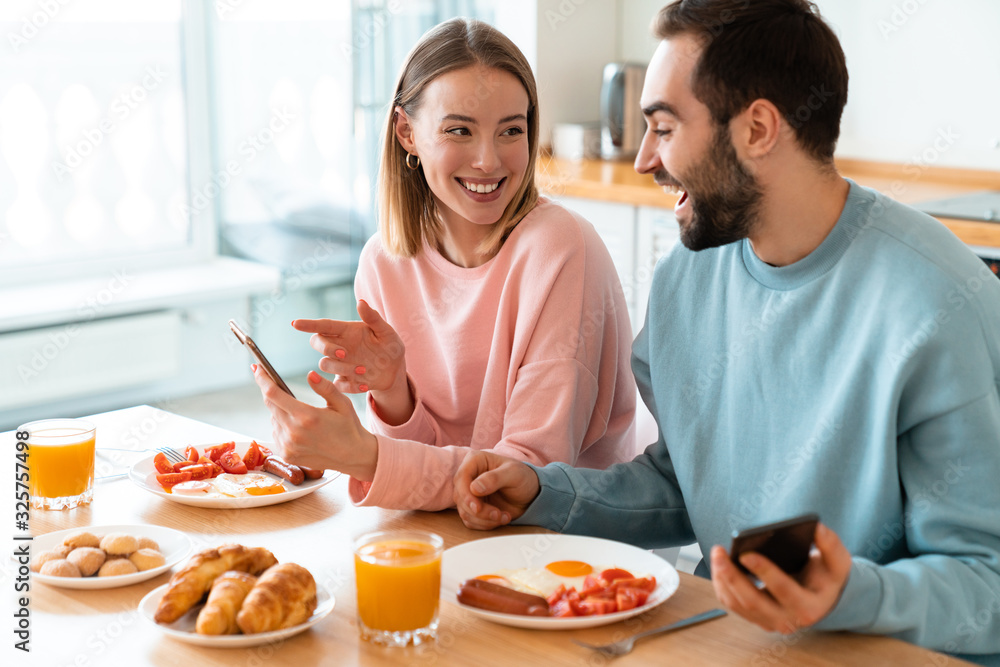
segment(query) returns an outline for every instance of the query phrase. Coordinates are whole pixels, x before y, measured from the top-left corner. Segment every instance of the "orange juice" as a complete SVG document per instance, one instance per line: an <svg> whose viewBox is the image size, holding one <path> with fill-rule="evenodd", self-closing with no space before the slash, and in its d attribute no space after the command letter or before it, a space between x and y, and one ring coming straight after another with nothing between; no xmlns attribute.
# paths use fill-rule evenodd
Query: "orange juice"
<svg viewBox="0 0 1000 667"><path fill-rule="evenodd" d="M383 644L400 645L419 643L420 638L412 635L426 631L423 638L432 637L436 630L440 594L442 541L439 536L414 532L382 533L369 534L356 543L355 556L358 614L364 636L370 631L397 635Z"/></svg>
<svg viewBox="0 0 1000 667"><path fill-rule="evenodd" d="M67 509L89 503L92 497L95 463L95 430L92 425L76 420L45 420L21 426L19 430L29 431L28 446L29 489L34 507L45 509Z"/></svg>

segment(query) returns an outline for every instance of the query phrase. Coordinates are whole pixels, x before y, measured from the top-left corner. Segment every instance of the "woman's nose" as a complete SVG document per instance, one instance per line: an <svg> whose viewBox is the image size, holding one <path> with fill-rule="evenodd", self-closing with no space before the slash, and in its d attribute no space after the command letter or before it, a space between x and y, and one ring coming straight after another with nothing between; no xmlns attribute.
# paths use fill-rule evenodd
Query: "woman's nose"
<svg viewBox="0 0 1000 667"><path fill-rule="evenodd" d="M494 142L488 138L484 138L476 144L476 151L472 165L475 168L487 173L491 172L498 168L500 164L499 156Z"/></svg>

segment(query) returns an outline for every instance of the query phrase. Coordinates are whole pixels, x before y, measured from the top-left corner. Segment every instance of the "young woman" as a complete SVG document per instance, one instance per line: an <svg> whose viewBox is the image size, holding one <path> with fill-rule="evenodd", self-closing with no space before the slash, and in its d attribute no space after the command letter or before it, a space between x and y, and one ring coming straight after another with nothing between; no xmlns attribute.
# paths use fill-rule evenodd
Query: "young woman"
<svg viewBox="0 0 1000 667"><path fill-rule="evenodd" d="M431 29L412 50L403 68L385 130L379 185L379 232L363 249L355 284L360 321L295 320L296 330L313 333L310 344L324 355L319 369L338 375L334 383L311 371L309 384L328 404L325 409L308 406L279 391L259 369L254 374L273 416L274 440L290 462L348 473L353 502L384 507L435 510L453 506L452 478L469 448L493 451L538 464L556 461L600 469L634 456L634 417L636 392L630 366L631 331L622 289L608 252L589 222L538 195L534 180L538 143L537 89L527 60L510 40L486 23L454 19ZM369 431L362 426L345 393L368 392Z"/></svg>

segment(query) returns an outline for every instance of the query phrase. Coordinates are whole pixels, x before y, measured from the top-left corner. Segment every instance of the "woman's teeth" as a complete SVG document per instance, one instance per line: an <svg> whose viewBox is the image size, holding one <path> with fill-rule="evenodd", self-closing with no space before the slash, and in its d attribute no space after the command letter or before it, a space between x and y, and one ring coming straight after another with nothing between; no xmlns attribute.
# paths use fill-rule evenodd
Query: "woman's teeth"
<svg viewBox="0 0 1000 667"><path fill-rule="evenodd" d="M500 182L489 184L475 184L462 180L464 181L460 181L465 188L473 192L485 194L495 191L500 186Z"/></svg>

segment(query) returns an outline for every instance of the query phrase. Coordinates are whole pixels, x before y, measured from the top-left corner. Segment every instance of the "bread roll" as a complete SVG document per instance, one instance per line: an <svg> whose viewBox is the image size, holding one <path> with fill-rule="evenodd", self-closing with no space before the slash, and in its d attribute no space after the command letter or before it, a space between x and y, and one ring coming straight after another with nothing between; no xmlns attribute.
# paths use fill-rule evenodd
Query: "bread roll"
<svg viewBox="0 0 1000 667"><path fill-rule="evenodd" d="M165 558L162 553L156 550L148 548L140 548L128 557L131 562L137 567L138 571L144 571L159 567L165 564Z"/></svg>
<svg viewBox="0 0 1000 667"><path fill-rule="evenodd" d="M138 572L138 568L127 558L120 558L118 559L108 560L102 565L98 571L98 576L101 577L126 575Z"/></svg>
<svg viewBox="0 0 1000 667"><path fill-rule="evenodd" d="M138 541L136 537L121 533L109 533L102 538L100 544L100 548L110 555L122 555L126 556L134 552L138 549Z"/></svg>
<svg viewBox="0 0 1000 667"><path fill-rule="evenodd" d="M77 566L83 576L90 576L96 573L104 563L106 559L105 553L101 549L90 547L77 547L67 556L67 560Z"/></svg>
<svg viewBox="0 0 1000 667"><path fill-rule="evenodd" d="M315 581L309 571L294 563L283 563L270 568L261 576L245 600L237 616L237 623L242 631L247 634L265 632L287 628L303 623L311 616L317 605Z"/></svg>
<svg viewBox="0 0 1000 667"><path fill-rule="evenodd" d="M68 536L64 539L63 544L73 549L84 547L98 548L100 545L100 538L90 532L84 531L79 531Z"/></svg>
<svg viewBox="0 0 1000 667"><path fill-rule="evenodd" d="M196 632L200 634L213 635L221 635L236 634L240 631L236 620L238 611L257 580L255 576L243 572L227 571L218 577L213 584L205 606L199 612L196 623Z"/></svg>
<svg viewBox="0 0 1000 667"><path fill-rule="evenodd" d="M43 564L39 572L44 575L60 577L80 577L81 573L79 569L76 565L65 559L50 560Z"/></svg>

